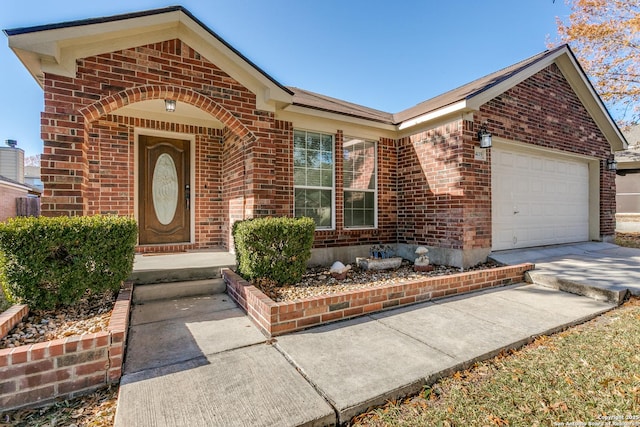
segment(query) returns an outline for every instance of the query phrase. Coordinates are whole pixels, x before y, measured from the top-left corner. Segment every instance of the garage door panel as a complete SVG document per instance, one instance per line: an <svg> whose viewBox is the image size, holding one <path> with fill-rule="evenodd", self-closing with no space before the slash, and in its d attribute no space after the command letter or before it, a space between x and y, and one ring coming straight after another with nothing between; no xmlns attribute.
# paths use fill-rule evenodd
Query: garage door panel
<svg viewBox="0 0 640 427"><path fill-rule="evenodd" d="M513 149L494 147L492 151L492 184L493 250L517 248L583 241L589 240L589 179L588 166L585 161L554 158L552 154L534 154Z"/></svg>

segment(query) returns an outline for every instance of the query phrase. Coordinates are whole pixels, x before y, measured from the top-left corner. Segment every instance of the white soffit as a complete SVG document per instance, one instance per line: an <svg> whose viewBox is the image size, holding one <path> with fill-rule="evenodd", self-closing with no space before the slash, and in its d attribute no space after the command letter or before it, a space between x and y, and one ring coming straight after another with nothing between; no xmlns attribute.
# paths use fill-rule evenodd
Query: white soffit
<svg viewBox="0 0 640 427"><path fill-rule="evenodd" d="M213 119L211 115L200 109L192 105L183 102L177 101L175 112L166 112L164 104L164 100L159 99L157 100L148 100L134 103L113 111L111 114L116 115L129 116L144 119L164 121L175 123L221 129L225 126L220 121Z"/></svg>
<svg viewBox="0 0 640 427"><path fill-rule="evenodd" d="M258 108L274 111L276 103L291 103L291 95L253 65L181 10L175 10L150 15L83 25L55 28L17 34L9 36L9 45L25 66L42 87L44 72L75 78L77 68L76 60L82 58L178 38L184 42L256 95Z"/></svg>

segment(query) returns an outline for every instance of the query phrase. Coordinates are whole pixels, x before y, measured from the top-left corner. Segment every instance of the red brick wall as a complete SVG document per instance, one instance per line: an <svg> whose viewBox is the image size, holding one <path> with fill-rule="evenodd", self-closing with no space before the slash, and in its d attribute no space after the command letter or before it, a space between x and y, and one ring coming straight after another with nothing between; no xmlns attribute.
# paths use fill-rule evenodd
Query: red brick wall
<svg viewBox="0 0 640 427"><path fill-rule="evenodd" d="M178 39L96 56L79 60L77 77L69 78L49 74L45 76L45 111L42 115L42 135L45 145L43 160L43 180L47 189L44 194L43 213L47 215L74 215L106 212L130 215L134 213L133 163L134 127L157 129L196 135L196 191L192 194L203 203L196 204L196 239L199 247L226 246L230 228L229 215L232 219L290 213L287 173L275 174L290 167L287 161L290 125L277 124L272 113L258 110L253 94ZM116 108L145 99L161 99L171 97L194 105L206 111L227 126L223 131L117 116Z"/></svg>
<svg viewBox="0 0 640 427"><path fill-rule="evenodd" d="M403 171L398 176L398 197L403 204L398 213L398 243L421 244L451 249L469 249L490 247L491 225L491 212L489 162L474 160L474 144L469 142L470 132L466 123L461 119L429 130L421 132L399 141L399 149L398 170Z"/></svg>
<svg viewBox="0 0 640 427"><path fill-rule="evenodd" d="M542 147L565 151L571 153L593 157L606 161L611 154L611 147L574 92L558 67L553 64L484 105L474 119L476 132L481 123L488 122L488 128L493 135ZM605 236L613 235L615 230L615 172L606 171L606 164L601 163L600 186L600 235Z"/></svg>
<svg viewBox="0 0 640 427"><path fill-rule="evenodd" d="M27 197L28 192L24 190L20 190L9 186L5 186L0 184L0 222L4 221L17 215L16 208L16 198L23 197Z"/></svg>
<svg viewBox="0 0 640 427"><path fill-rule="evenodd" d="M74 397L105 385L118 382L122 374L122 370L131 299L131 284L127 283L118 296L106 331L78 336L73 336L35 344L29 344L12 348L0 349L0 409L5 410L51 402L54 398ZM2 325L9 322L15 324L27 315L28 309L17 308L0 317L0 330L8 332L8 328Z"/></svg>
<svg viewBox="0 0 640 427"><path fill-rule="evenodd" d="M445 248L466 250L491 247L491 199L490 150L487 151L487 162L474 160L474 147L478 145L476 134L481 124L487 122L488 128L494 136L547 148L606 160L611 154L609 145L557 67L552 65L487 103L474 116L474 121L458 120L399 140L398 169L402 171L398 178L398 196L404 205L399 207L398 230L398 243L423 244ZM602 169L600 177L601 199L600 228L602 236L613 235L615 228L615 173Z"/></svg>

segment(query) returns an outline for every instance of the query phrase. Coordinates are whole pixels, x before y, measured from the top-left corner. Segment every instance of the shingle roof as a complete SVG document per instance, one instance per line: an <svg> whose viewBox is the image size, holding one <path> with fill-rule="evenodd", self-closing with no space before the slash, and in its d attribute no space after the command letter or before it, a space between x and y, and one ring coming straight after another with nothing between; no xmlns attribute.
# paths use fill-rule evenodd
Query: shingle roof
<svg viewBox="0 0 640 427"><path fill-rule="evenodd" d="M624 150L616 152L615 155L616 160L621 163L634 162L640 162L640 125L634 125L636 126L629 127L623 130L623 133L628 142L629 146L627 150Z"/></svg>
<svg viewBox="0 0 640 427"><path fill-rule="evenodd" d="M24 183L19 183L21 182L6 177L2 175L0 175L0 182L3 182L23 187L26 190L40 194L42 193L42 190L38 189L38 188L28 184Z"/></svg>
<svg viewBox="0 0 640 427"><path fill-rule="evenodd" d="M293 104L324 111L337 113L394 125L429 112L436 110L480 94L485 91L517 74L528 67L566 47L566 44L551 50L547 50L519 62L444 93L400 112L393 114L308 91L294 87L287 87L294 93Z"/></svg>
<svg viewBox="0 0 640 427"><path fill-rule="evenodd" d="M337 113L359 118L371 120L389 124L393 124L393 114L370 108L338 99L294 87L288 87L293 93L293 105L297 105L324 111Z"/></svg>
<svg viewBox="0 0 640 427"><path fill-rule="evenodd" d="M547 50L507 67L492 73L430 99L398 113L394 114L394 122L399 123L426 113L436 110L477 95L489 89L499 83L517 74L526 68L543 59L566 47L566 45L562 45L552 50Z"/></svg>

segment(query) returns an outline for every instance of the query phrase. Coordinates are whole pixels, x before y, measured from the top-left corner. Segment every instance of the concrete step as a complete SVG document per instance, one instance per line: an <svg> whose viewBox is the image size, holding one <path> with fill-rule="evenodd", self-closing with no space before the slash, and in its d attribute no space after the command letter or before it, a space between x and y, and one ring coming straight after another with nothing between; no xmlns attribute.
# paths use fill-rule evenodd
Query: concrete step
<svg viewBox="0 0 640 427"><path fill-rule="evenodd" d="M147 284L139 284L134 286L133 297L134 304L144 303L145 302L206 295L224 293L226 289L226 284L222 278L214 278L216 279L196 280L191 280L187 281Z"/></svg>
<svg viewBox="0 0 640 427"><path fill-rule="evenodd" d="M532 270L525 273L525 278L526 282L588 297L596 300L608 302L619 305L624 301L628 293L628 289L618 288L605 288L592 285L585 281L578 281L561 277L555 274L550 273L546 273L542 270Z"/></svg>
<svg viewBox="0 0 640 427"><path fill-rule="evenodd" d="M179 268L159 268L140 270L134 270L128 278L135 284L133 285L178 282L212 279L218 279L222 277L221 272L221 268L234 268L234 265L224 266L217 265L213 266L202 266Z"/></svg>

